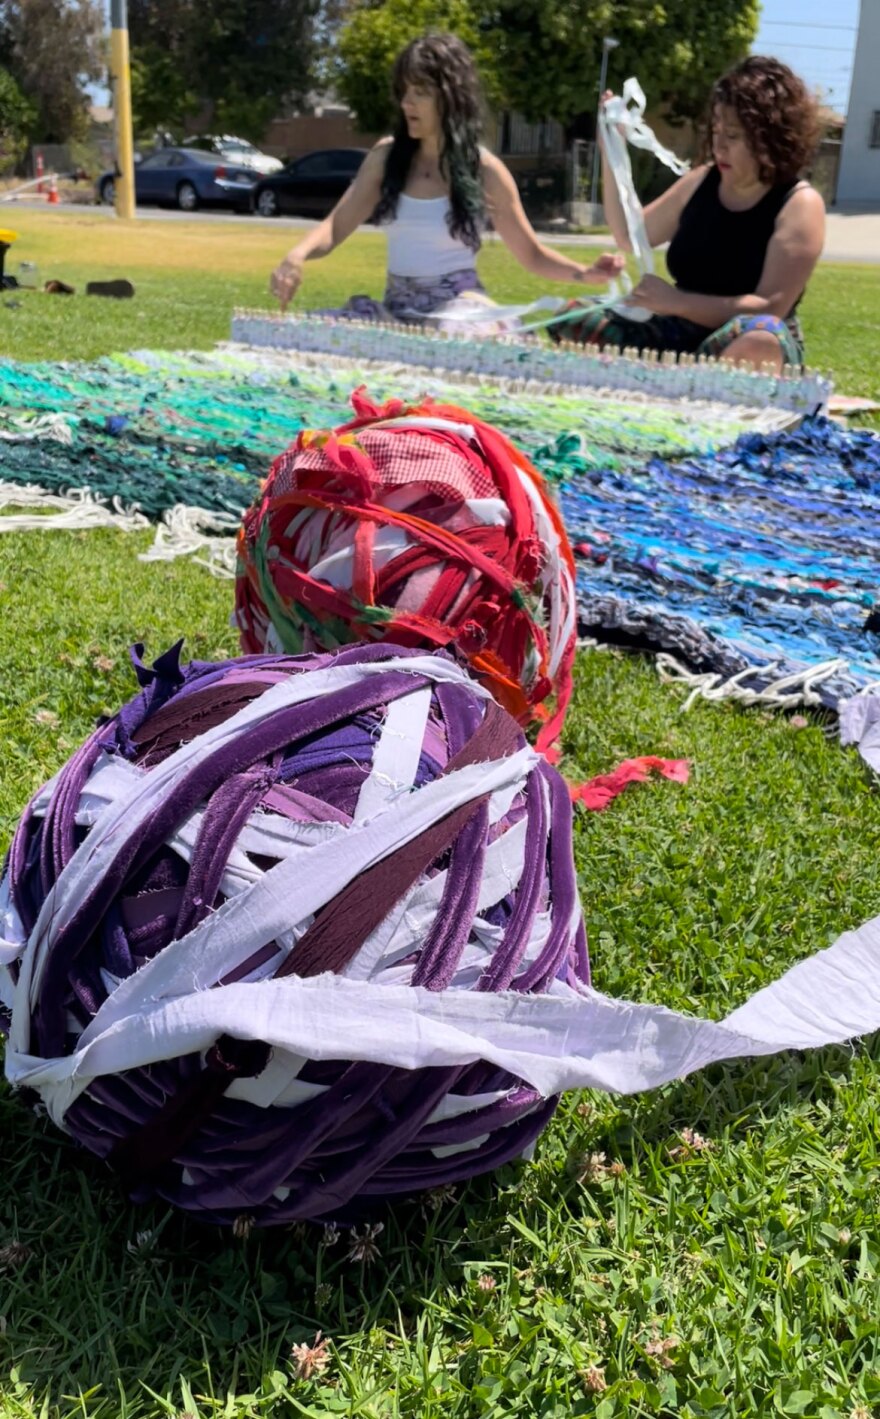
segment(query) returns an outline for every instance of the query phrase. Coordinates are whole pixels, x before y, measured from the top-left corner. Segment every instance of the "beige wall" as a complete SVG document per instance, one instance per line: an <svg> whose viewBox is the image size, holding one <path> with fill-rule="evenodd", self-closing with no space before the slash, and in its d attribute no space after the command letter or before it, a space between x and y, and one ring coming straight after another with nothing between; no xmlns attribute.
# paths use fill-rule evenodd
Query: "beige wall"
<svg viewBox="0 0 880 1419"><path fill-rule="evenodd" d="M339 147L371 147L381 135L365 133L359 130L353 118L346 114L303 115L272 120L261 145L265 151L280 157L297 157L316 150ZM647 119L661 142L683 157L692 158L698 137L692 124L674 128L657 112L646 115ZM530 152L506 155L505 160L514 171L539 164L542 159L554 155L549 153L535 154ZM486 132L486 143L497 147L497 125L489 123ZM560 128L559 157L564 153L564 139Z"/></svg>
<svg viewBox="0 0 880 1419"><path fill-rule="evenodd" d="M301 115L286 119L276 119L270 124L262 144L263 149L277 157L297 157L316 150L341 147L370 148L381 135L363 134L356 126L352 118L344 114L332 114L319 117L314 115Z"/></svg>

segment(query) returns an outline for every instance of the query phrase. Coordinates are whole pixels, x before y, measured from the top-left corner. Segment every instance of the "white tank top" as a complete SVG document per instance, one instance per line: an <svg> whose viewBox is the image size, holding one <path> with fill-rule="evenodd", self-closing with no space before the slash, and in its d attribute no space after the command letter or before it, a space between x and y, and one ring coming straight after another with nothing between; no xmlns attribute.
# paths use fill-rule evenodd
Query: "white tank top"
<svg viewBox="0 0 880 1419"><path fill-rule="evenodd" d="M400 193L396 216L385 225L388 247L387 266L389 275L411 278L428 279L475 268L475 252L462 241L451 236L446 220L451 207L447 196L430 199L415 198Z"/></svg>

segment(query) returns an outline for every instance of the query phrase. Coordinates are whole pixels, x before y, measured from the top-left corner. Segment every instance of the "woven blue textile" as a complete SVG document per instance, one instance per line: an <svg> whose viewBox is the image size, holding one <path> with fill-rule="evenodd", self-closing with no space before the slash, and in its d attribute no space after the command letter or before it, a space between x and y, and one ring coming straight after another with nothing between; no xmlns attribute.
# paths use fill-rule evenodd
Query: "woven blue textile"
<svg viewBox="0 0 880 1419"><path fill-rule="evenodd" d="M693 668L731 675L749 664L756 667L755 685L774 682L795 671L839 659L847 665L824 685L821 697L829 704L880 677L880 438L866 431L843 429L828 419L812 418L792 432L774 435L743 434L732 448L671 463L657 458L635 471L594 471L566 480L561 495L564 516L579 559L579 601L583 631L598 637L678 652Z"/></svg>

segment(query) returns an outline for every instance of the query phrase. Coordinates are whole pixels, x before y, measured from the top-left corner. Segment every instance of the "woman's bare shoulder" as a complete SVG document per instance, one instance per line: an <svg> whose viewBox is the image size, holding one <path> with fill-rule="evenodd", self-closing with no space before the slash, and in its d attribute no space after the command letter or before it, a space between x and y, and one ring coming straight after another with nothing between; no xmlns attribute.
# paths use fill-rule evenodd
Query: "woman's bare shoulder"
<svg viewBox="0 0 880 1419"><path fill-rule="evenodd" d="M680 180L682 191L691 193L697 189L712 170L713 164L706 162L696 163L683 174Z"/></svg>
<svg viewBox="0 0 880 1419"><path fill-rule="evenodd" d="M820 192L807 181L795 188L785 203L782 212L788 211L797 213L803 216L824 216L826 211L825 202Z"/></svg>
<svg viewBox="0 0 880 1419"><path fill-rule="evenodd" d="M394 141L391 136L386 136L379 139L369 151L364 161L380 169L384 168L388 153Z"/></svg>
<svg viewBox="0 0 880 1419"><path fill-rule="evenodd" d="M485 186L490 189L508 189L515 184L510 170L500 158L489 150L480 146L480 175Z"/></svg>

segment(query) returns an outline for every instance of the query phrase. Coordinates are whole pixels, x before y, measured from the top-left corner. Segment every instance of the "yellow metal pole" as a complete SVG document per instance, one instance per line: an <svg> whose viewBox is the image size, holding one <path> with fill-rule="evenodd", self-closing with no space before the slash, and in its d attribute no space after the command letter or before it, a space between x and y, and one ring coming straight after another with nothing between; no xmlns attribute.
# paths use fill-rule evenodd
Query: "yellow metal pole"
<svg viewBox="0 0 880 1419"><path fill-rule="evenodd" d="M116 143L116 159L118 171L115 182L115 204L117 215L123 219L131 219L135 213L134 157L129 56L129 42L126 0L111 0L111 76Z"/></svg>

